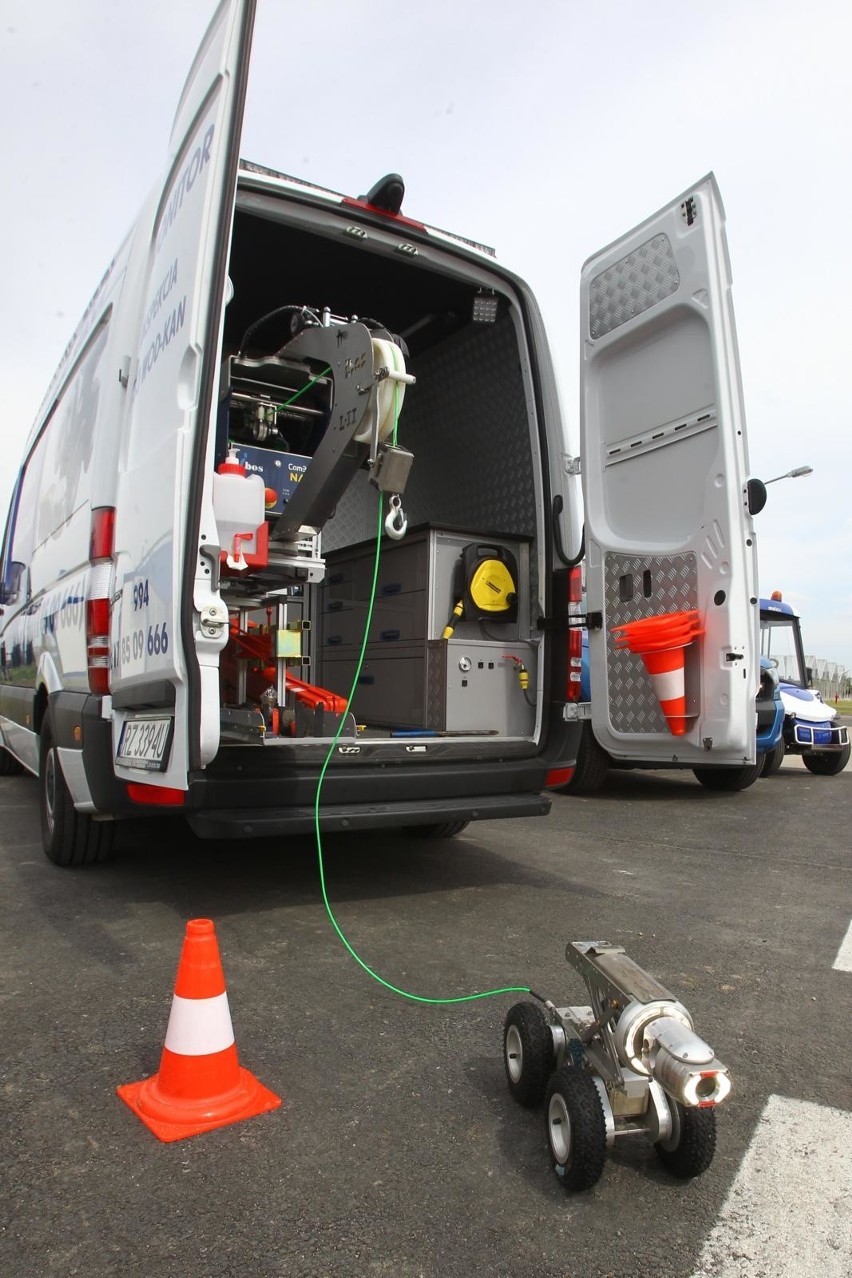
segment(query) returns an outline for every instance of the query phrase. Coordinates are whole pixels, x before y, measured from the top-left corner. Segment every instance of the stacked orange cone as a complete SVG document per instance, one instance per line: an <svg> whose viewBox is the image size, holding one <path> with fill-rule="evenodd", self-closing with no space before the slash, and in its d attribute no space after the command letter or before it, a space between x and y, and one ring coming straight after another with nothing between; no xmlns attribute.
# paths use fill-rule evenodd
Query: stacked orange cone
<svg viewBox="0 0 852 1278"><path fill-rule="evenodd" d="M174 1141L272 1110L281 1104L281 1099L263 1086L251 1073L239 1065L222 967L213 921L199 918L187 923L168 1026L158 1074L147 1080L117 1087L117 1093L161 1141Z"/></svg>
<svg viewBox="0 0 852 1278"><path fill-rule="evenodd" d="M686 734L689 725L686 711L684 649L703 633L700 614L694 610L651 617L612 628L616 646L641 656L672 734L677 736Z"/></svg>

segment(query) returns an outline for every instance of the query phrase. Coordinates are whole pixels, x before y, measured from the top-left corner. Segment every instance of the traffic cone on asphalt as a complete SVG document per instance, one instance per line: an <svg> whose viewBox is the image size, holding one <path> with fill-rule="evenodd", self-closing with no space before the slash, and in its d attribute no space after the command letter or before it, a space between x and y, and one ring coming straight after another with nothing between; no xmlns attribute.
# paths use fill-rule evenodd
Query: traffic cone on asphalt
<svg viewBox="0 0 852 1278"><path fill-rule="evenodd" d="M278 1107L282 1100L259 1083L255 1076L239 1065L221 962L213 921L199 918L187 923L168 1026L158 1074L146 1080L117 1087L117 1093L161 1141L174 1141L263 1113Z"/></svg>
<svg viewBox="0 0 852 1278"><path fill-rule="evenodd" d="M689 727L686 709L684 656L686 647L702 634L700 614L695 610L652 617L613 628L616 646L641 656L671 733L676 736L684 735Z"/></svg>

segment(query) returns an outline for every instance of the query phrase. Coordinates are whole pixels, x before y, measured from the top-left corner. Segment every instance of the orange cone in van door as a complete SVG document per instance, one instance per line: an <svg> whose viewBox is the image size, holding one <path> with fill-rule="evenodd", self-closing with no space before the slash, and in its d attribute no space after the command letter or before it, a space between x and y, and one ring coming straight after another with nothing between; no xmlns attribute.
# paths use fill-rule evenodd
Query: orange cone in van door
<svg viewBox="0 0 852 1278"><path fill-rule="evenodd" d="M700 614L696 611L660 615L612 628L617 648L624 649L641 656L671 733L676 736L685 735L689 727L685 691L685 648L702 634Z"/></svg>
<svg viewBox="0 0 852 1278"><path fill-rule="evenodd" d="M213 921L197 918L187 923L166 1037L158 1074L147 1080L117 1087L117 1093L162 1142L176 1141L278 1108L282 1099L261 1085L254 1075L239 1065L219 952Z"/></svg>

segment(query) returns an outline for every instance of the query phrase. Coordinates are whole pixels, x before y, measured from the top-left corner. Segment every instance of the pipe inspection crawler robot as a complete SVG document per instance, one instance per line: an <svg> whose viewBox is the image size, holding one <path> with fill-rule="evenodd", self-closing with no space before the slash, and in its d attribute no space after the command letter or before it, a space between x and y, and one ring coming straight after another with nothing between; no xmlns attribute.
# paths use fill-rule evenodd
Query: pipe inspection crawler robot
<svg viewBox="0 0 852 1278"><path fill-rule="evenodd" d="M586 982L591 1005L559 1007L536 994L541 1004L520 1001L508 1011L504 1029L504 1060L509 1089L516 1102L531 1108L545 1102L545 1128L555 1171L567 1191L590 1189L601 1177L608 1149L625 1136L642 1133L651 1138L661 1162L677 1177L692 1178L708 1170L716 1147L715 1106L727 1097L731 1084L727 1068L717 1059L712 1048L694 1032L691 1014L673 995L628 957L622 947L601 942L569 942L565 956Z"/></svg>

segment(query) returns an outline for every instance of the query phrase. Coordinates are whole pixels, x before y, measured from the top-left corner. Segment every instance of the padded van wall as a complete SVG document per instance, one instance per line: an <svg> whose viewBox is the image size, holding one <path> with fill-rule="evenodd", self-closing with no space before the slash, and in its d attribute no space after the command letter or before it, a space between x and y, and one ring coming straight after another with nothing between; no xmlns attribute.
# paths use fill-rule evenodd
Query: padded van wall
<svg viewBox="0 0 852 1278"><path fill-rule="evenodd" d="M418 382L407 390L399 428L399 444L411 449L415 459L402 504L410 526L418 524L535 536L536 512L528 418L520 373L515 329L509 319L493 325L472 325L410 362L409 368ZM365 473L358 473L322 534L324 552L375 537L377 523L376 490L369 485Z"/></svg>

